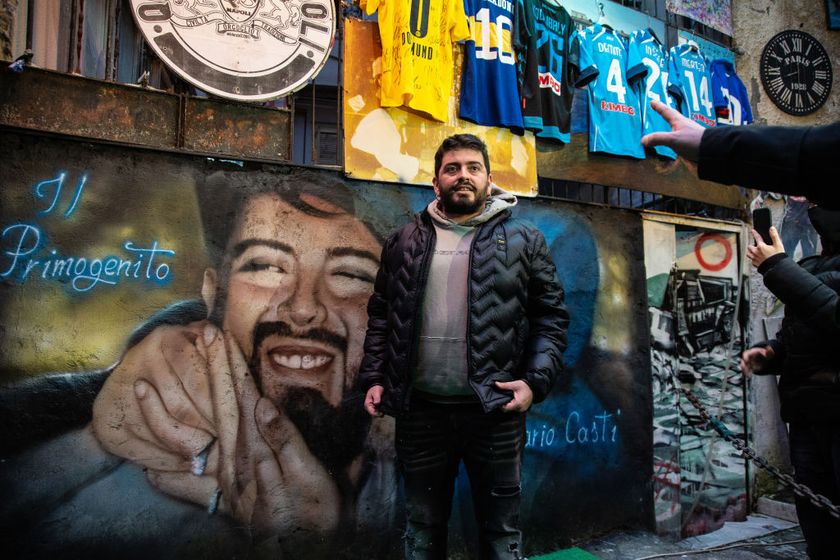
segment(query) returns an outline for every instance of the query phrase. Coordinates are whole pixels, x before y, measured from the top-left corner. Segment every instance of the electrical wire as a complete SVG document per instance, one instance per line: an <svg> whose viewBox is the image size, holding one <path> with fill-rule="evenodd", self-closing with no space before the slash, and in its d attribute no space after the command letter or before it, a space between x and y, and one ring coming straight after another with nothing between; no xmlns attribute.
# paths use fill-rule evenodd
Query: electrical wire
<svg viewBox="0 0 840 560"><path fill-rule="evenodd" d="M649 560L659 558L690 555L711 553L731 549L752 546L776 546L797 544L804 543L806 539L795 539L797 540L784 541L773 543L766 543L744 542L734 543L705 549L680 551L680 552L665 553L647 556L635 559L636 560Z"/></svg>

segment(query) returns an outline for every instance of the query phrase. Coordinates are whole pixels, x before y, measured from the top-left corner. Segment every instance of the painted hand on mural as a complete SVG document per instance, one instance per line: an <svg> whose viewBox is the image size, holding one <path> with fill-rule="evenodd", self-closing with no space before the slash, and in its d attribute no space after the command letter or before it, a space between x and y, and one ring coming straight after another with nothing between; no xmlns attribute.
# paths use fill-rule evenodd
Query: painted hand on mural
<svg viewBox="0 0 840 560"><path fill-rule="evenodd" d="M740 366L742 373L748 377L755 373L761 373L767 365L774 359L775 353L772 347L768 346L750 348L743 352L741 357Z"/></svg>
<svg viewBox="0 0 840 560"><path fill-rule="evenodd" d="M94 428L103 446L110 452L146 466L149 483L165 493L206 508L221 493L218 509L253 527L258 534L287 536L298 531L326 533L337 529L341 502L336 482L310 450L298 428L269 399L262 397L238 345L205 320L183 327L159 327L128 351L100 394L95 407Z"/></svg>
<svg viewBox="0 0 840 560"><path fill-rule="evenodd" d="M104 448L111 453L134 461L153 471L189 473L193 468L194 459L216 438L210 394L206 358L199 354L195 342L202 335L205 322L201 321L185 327L164 326L157 328L141 341L129 349L100 392L94 405L93 428Z"/></svg>
<svg viewBox="0 0 840 560"><path fill-rule="evenodd" d="M748 246L746 251L747 256L755 267L759 267L763 262L772 256L780 253L784 253L785 249L783 245L779 234L775 227L771 226L769 230L770 236L773 243L769 244L765 243L760 235L755 229L751 230L754 239L756 244Z"/></svg>
<svg viewBox="0 0 840 560"><path fill-rule="evenodd" d="M205 337L196 341L199 348L212 338L206 349L208 360L213 407L218 429L219 467L217 476L221 493L221 507L237 519L247 523L260 534L286 538L301 530L305 533L330 533L338 527L341 501L336 482L310 450L301 433L288 417L267 398L261 395L240 348L227 332L223 335L208 325Z"/></svg>
<svg viewBox="0 0 840 560"><path fill-rule="evenodd" d="M641 142L644 147L649 148L656 146L665 146L671 148L684 158L693 162L698 160L700 142L705 128L673 109L658 101L651 101L651 108L659 112L672 128L672 132L655 132L642 137Z"/></svg>
<svg viewBox="0 0 840 560"><path fill-rule="evenodd" d="M499 389L512 392L512 399L501 407L506 412L524 412L529 409L533 401L533 392L526 382L521 380L515 380L510 382L496 382L496 387Z"/></svg>

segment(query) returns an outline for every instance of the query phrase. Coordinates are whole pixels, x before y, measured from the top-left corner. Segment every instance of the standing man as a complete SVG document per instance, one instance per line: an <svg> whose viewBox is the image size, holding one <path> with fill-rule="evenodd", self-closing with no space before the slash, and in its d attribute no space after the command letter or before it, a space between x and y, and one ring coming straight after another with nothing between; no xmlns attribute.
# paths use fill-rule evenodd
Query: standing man
<svg viewBox="0 0 840 560"><path fill-rule="evenodd" d="M492 184L487 146L474 135L460 134L445 139L435 155L434 202L386 241L368 309L369 319L359 380L366 392L365 408L371 416L392 415L396 417L396 453L406 489L406 558L445 559L447 552L447 527L458 466L463 459L468 472L480 536L480 559L522 558L519 522L521 457L525 441L525 411L546 397L562 367L568 318L555 268L542 234L534 226L510 216L517 199Z"/></svg>

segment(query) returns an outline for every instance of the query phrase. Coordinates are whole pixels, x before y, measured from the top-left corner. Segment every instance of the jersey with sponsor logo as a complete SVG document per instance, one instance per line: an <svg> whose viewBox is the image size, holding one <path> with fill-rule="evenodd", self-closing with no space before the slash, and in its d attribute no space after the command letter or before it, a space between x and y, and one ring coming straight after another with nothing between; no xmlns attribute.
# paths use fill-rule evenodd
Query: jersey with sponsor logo
<svg viewBox="0 0 840 560"><path fill-rule="evenodd" d="M673 86L670 90L677 100L681 112L686 116L705 127L711 127L715 125L716 119L712 100L711 79L706 59L695 44L688 43L670 48L669 54L669 71Z"/></svg>
<svg viewBox="0 0 840 560"><path fill-rule="evenodd" d="M662 45L650 29L643 29L635 32L631 35L628 46L628 68L627 73L628 79L635 88L640 101L640 112L643 128L643 134L662 131L671 132L671 127L660 114L650 107L650 101L654 100L664 103L669 107L675 108L674 100L668 92L669 78L667 58ZM672 149L665 146L655 146L656 154L672 159L676 159L677 155Z"/></svg>
<svg viewBox="0 0 840 560"><path fill-rule="evenodd" d="M453 42L470 37L462 0L367 0L364 8L369 16L378 10L378 22L382 47L382 73L380 81L380 105L384 107L406 106L425 113L440 121L446 121L453 82Z"/></svg>
<svg viewBox="0 0 840 560"><path fill-rule="evenodd" d="M576 87L586 87L588 91L589 125L589 150L644 159L644 150L640 142L642 127L637 94L627 81L628 50L624 40L610 27L595 24L577 32L574 38L570 60L577 72Z"/></svg>
<svg viewBox="0 0 840 560"><path fill-rule="evenodd" d="M516 69L517 53L523 50L523 43L527 38L527 30L524 29L523 0L463 0L471 35L466 42L460 96L460 118L483 125L508 128L517 134L523 134L522 110L519 100L518 82Z"/></svg>
<svg viewBox="0 0 840 560"><path fill-rule="evenodd" d="M736 73L732 63L724 59L716 59L710 63L711 80L713 93L713 103L715 110L718 124L741 125L752 123L753 118L746 89L743 83Z"/></svg>
<svg viewBox="0 0 840 560"><path fill-rule="evenodd" d="M527 49L521 63L520 74L523 111L525 127L540 137L568 143L571 121L571 109L574 90L568 76L568 59L574 26L571 18L563 7L541 0L533 0L525 4L525 25L528 32Z"/></svg>

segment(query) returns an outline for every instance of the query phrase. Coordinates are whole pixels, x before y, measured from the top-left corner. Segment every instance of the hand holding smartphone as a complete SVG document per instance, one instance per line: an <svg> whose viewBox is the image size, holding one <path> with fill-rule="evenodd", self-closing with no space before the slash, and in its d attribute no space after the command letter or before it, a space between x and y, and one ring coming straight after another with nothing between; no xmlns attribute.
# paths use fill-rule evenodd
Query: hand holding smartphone
<svg viewBox="0 0 840 560"><path fill-rule="evenodd" d="M768 245L772 245L773 241L770 235L770 228L772 224L771 211L769 208L760 208L753 210L752 216L753 228L760 234L763 241Z"/></svg>

